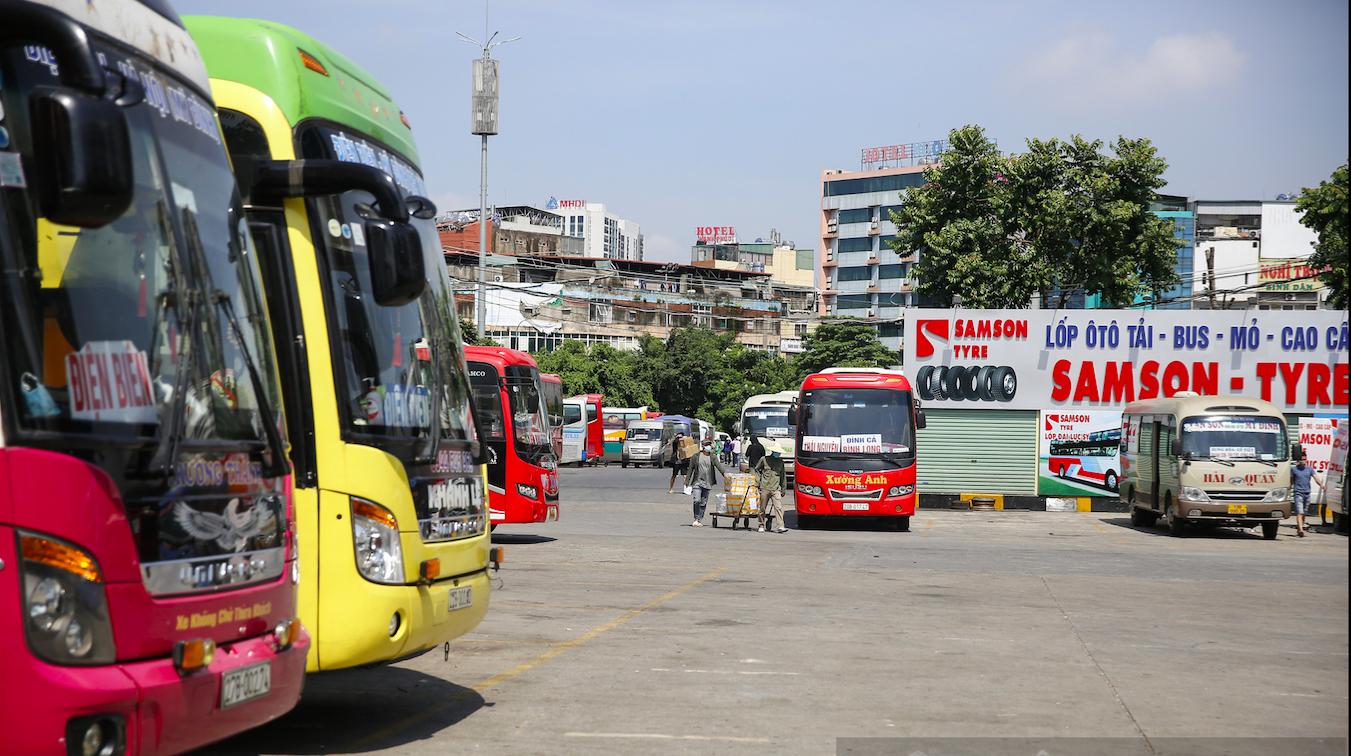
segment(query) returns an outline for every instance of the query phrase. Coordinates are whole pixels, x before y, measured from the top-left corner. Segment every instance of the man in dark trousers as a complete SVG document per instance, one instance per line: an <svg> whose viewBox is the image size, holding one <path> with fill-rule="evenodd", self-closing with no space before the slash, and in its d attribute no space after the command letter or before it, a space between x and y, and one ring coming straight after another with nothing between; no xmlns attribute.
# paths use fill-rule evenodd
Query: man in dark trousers
<svg viewBox="0 0 1351 756"><path fill-rule="evenodd" d="M713 453L713 442L705 439L701 446L701 452L695 455L689 462L689 468L685 478L685 485L690 487L693 500L694 527L703 527L702 521L711 491L718 483L717 473L721 472L725 477L726 471L721 462Z"/></svg>
<svg viewBox="0 0 1351 756"><path fill-rule="evenodd" d="M778 533L788 532L784 522L782 503L783 496L786 489L786 472L784 462L778 450L762 457L755 465L753 470L760 495L759 520L759 532L766 532L766 521L768 520L772 531Z"/></svg>
<svg viewBox="0 0 1351 756"><path fill-rule="evenodd" d="M750 445L747 447L746 458L748 466L748 470L753 470L758 461L765 456L766 452L758 437L752 435Z"/></svg>
<svg viewBox="0 0 1351 756"><path fill-rule="evenodd" d="M678 475L683 477L688 470L689 460L680 458L678 452L680 441L684 436L683 432L677 432L671 447L671 454L669 463L672 468L672 473L668 489L668 494L674 494L674 485Z"/></svg>

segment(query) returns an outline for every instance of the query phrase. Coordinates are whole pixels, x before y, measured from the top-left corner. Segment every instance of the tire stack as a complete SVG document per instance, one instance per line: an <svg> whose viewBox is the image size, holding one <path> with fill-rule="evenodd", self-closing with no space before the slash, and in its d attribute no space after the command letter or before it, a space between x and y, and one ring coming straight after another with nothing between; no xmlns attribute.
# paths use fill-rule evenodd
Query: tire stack
<svg viewBox="0 0 1351 756"><path fill-rule="evenodd" d="M938 400L961 401L1011 402L1017 392L1017 377L1013 367L984 365L980 366L923 366L917 373L917 388L921 399L927 401Z"/></svg>

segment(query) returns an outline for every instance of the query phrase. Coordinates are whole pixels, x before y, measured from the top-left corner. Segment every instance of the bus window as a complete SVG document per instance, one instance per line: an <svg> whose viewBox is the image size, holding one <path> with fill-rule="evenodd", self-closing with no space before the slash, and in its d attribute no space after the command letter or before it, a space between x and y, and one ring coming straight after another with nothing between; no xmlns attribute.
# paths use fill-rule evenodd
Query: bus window
<svg viewBox="0 0 1351 756"><path fill-rule="evenodd" d="M582 413L582 407L572 404L565 404L563 407L563 425L569 425L581 421Z"/></svg>

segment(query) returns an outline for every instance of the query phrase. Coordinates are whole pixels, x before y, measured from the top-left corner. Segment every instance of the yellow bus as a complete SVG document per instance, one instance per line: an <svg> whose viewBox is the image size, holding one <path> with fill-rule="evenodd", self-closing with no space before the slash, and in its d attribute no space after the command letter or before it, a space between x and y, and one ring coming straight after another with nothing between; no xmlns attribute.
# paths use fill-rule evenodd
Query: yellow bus
<svg viewBox="0 0 1351 756"><path fill-rule="evenodd" d="M307 670L317 671L399 660L428 650L475 628L488 609L490 546L482 461L458 322L409 123L378 81L354 62L310 36L280 24L241 19L186 17L186 26L200 45L262 267L281 371L285 414L291 437L300 561L299 614L314 639Z"/></svg>

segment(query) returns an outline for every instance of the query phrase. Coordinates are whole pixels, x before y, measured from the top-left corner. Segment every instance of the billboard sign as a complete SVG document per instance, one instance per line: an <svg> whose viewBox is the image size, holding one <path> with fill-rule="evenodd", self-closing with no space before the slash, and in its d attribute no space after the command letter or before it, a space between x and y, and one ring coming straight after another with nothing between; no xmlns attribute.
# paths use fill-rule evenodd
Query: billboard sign
<svg viewBox="0 0 1351 756"><path fill-rule="evenodd" d="M1334 441L1339 423L1339 419L1310 417L1300 417L1298 428L1299 442L1308 459L1309 465L1322 475L1326 472L1332 456Z"/></svg>
<svg viewBox="0 0 1351 756"><path fill-rule="evenodd" d="M1260 258L1259 285L1258 292L1307 292L1318 291L1324 287L1318 277L1320 270L1309 267L1306 259L1282 259Z"/></svg>
<svg viewBox="0 0 1351 756"><path fill-rule="evenodd" d="M1192 391L1206 395L1247 395L1270 401L1289 412L1325 413L1348 406L1348 325L1344 311L1168 310L956 310L908 308L904 313L903 367L927 405L944 408L1066 410L1121 410L1128 402Z"/></svg>
<svg viewBox="0 0 1351 756"><path fill-rule="evenodd" d="M696 228L696 235L697 241L709 244L732 244L738 241L734 227L730 226L702 226Z"/></svg>
<svg viewBox="0 0 1351 756"><path fill-rule="evenodd" d="M586 204L586 200L559 200L554 197L550 197L545 206L545 210L572 209L584 209Z"/></svg>
<svg viewBox="0 0 1351 756"><path fill-rule="evenodd" d="M1037 492L1043 496L1114 496L1118 494L1120 477L1119 452L1122 427L1120 411L1092 411L1058 412L1043 411L1041 415L1040 452Z"/></svg>

